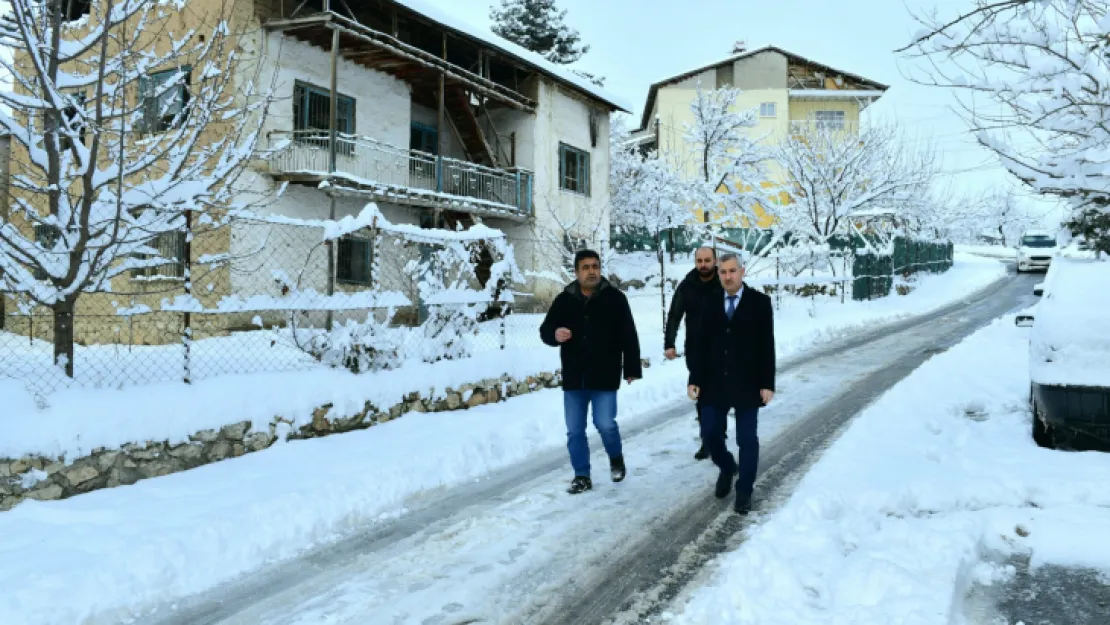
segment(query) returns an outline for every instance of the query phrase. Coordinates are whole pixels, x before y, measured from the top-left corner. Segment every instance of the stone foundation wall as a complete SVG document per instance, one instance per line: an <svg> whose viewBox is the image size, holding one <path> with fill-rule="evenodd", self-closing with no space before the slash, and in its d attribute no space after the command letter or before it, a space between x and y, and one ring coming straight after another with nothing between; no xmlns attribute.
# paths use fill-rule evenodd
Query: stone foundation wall
<svg viewBox="0 0 1110 625"><path fill-rule="evenodd" d="M298 426L296 421L277 416L269 424L256 424L246 421L192 434L187 442L172 445L165 441L126 444L120 449L99 449L87 456L72 459L31 456L16 459L0 458L0 511L9 510L25 499L57 500L100 489L132 484L143 479L158 477L266 449L284 434L286 440L305 439L363 429L398 418L409 412L443 412L470 408L561 385L561 374L555 371L518 380L505 376L462 386L431 398L413 393L394 406L382 409L367 403L363 410L353 415L333 415L329 404L314 410L310 422Z"/></svg>

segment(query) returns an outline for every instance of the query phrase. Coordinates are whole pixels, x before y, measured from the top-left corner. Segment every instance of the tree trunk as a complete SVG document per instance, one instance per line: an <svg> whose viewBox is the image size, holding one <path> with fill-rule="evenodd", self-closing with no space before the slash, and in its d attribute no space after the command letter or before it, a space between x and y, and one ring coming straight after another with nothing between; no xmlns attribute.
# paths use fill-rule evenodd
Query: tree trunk
<svg viewBox="0 0 1110 625"><path fill-rule="evenodd" d="M665 259L662 247L662 232L657 232L655 236L656 241L657 257L660 268L660 285L662 326L665 330L667 319L667 313L666 290L667 286L665 270Z"/></svg>
<svg viewBox="0 0 1110 625"><path fill-rule="evenodd" d="M74 330L73 326L76 297L70 296L60 301L53 306L54 328L54 362L56 366L64 367L66 377L74 378Z"/></svg>

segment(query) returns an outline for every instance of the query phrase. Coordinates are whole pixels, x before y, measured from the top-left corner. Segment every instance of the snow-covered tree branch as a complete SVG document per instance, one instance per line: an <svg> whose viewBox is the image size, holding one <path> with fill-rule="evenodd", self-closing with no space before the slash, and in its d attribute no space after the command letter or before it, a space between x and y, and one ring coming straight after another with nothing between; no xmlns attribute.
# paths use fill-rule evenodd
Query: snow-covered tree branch
<svg viewBox="0 0 1110 625"><path fill-rule="evenodd" d="M14 82L0 97L11 112L0 111L0 126L12 136L11 219L0 223L0 291L12 293L28 304L53 310L56 362L72 376L73 312L81 294L114 291L113 281L131 272L186 261L179 245L158 245L165 236L188 242L187 217L197 227L216 227L227 212L246 207L236 182L255 152L262 119L270 102L269 85L261 86L232 26L230 5L210 7L200 16L188 3L157 0L107 0L91 3L91 12L77 20L69 0L11 0L11 11L0 20L0 64ZM174 25L192 24L178 31ZM177 250L168 258L166 248Z"/></svg>
<svg viewBox="0 0 1110 625"><path fill-rule="evenodd" d="M750 136L750 130L759 124L755 109L737 110L736 103L742 91L732 88L703 90L699 81L695 98L691 105L694 122L685 129L684 140L689 147L694 173L689 197L695 205L703 210L704 223L737 226L754 226L758 219L757 209L765 209L773 203L773 192L764 186L769 180L767 163L772 154L760 141L764 138Z"/></svg>
<svg viewBox="0 0 1110 625"><path fill-rule="evenodd" d="M884 209L896 215L905 210L906 198L926 192L936 172L931 150L909 150L900 139L895 128L870 125L859 130L810 123L794 130L777 145L776 158L783 170L791 201L776 207L777 228L790 232L794 241L825 244L831 237L849 235L853 216Z"/></svg>
<svg viewBox="0 0 1110 625"><path fill-rule="evenodd" d="M923 28L901 52L921 62L922 67L912 78L918 82L957 90L965 95L961 101L965 118L981 144L994 151L1012 174L1038 193L1061 197L1070 201L1074 214L1069 225L1075 233L1085 233L1099 249L1110 254L1110 135L1107 110L1110 105L1110 26L1110 2L1103 0L968 0L967 8L954 15L942 17L935 12L914 15ZM983 98L994 106L975 106Z"/></svg>

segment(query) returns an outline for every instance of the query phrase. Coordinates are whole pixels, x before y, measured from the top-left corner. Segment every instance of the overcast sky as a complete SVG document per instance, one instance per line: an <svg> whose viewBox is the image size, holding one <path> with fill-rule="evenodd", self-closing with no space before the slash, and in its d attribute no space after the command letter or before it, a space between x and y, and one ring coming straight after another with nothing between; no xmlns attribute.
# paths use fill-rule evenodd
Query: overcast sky
<svg viewBox="0 0 1110 625"><path fill-rule="evenodd" d="M960 189L1013 187L1013 182L990 152L978 146L952 107L953 95L945 90L918 86L902 76L914 66L891 51L906 44L918 28L910 16L910 9L937 7L945 16L970 6L969 0L689 0L678 2L653 0L559 0L559 6L568 10L567 23L578 29L592 50L575 66L606 77L606 88L633 104L637 123L650 83L729 56L734 41L744 39L750 49L771 44L826 64L892 86L867 113L870 119L895 120L917 141L933 140L941 157L946 180ZM489 6L500 0L424 0L475 25L489 27ZM1025 200L1030 209L1041 215L1047 210L1045 203ZM1059 219L1054 211L1049 220Z"/></svg>

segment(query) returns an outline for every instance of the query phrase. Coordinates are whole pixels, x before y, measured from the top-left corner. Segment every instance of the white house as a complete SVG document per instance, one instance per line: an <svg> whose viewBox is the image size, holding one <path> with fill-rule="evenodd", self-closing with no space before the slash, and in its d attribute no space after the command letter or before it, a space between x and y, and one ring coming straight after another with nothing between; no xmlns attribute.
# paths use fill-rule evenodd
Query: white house
<svg viewBox="0 0 1110 625"><path fill-rule="evenodd" d="M330 0L254 0L260 34L244 46L263 60L263 77L272 77L281 100L271 109L263 126L268 154L253 168L251 182L258 191L273 191L287 184L284 194L266 209L273 214L302 219L340 218L357 213L372 200L392 223L464 228L479 220L506 233L515 247L518 265L527 272L550 273L565 261L564 242L571 247L602 244L609 227L609 114L629 107L581 77L503 39L461 23L413 0L358 2ZM370 243L353 234L339 241L335 263L336 288L354 289L380 281L371 275ZM327 280L327 262L322 249L309 263L307 284L321 293ZM268 276L233 275L232 292L269 291ZM232 252L248 253L260 240L260 233L245 226L232 234ZM319 237L291 243L285 231L285 253L293 257L315 255ZM543 301L562 287L550 278L536 278L528 288ZM330 151L332 91L336 110L334 163Z"/></svg>

